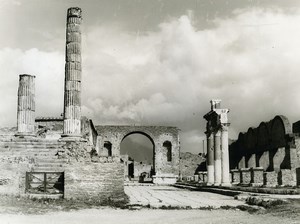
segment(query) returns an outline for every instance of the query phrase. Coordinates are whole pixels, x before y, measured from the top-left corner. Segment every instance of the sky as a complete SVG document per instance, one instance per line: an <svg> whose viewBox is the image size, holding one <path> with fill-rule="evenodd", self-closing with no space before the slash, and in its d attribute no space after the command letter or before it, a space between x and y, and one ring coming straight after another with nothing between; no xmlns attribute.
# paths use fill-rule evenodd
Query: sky
<svg viewBox="0 0 300 224"><path fill-rule="evenodd" d="M176 126L180 128L181 150L196 153L202 152L202 148L206 123L203 117L210 109L209 100L214 99L221 99L223 108L230 108L229 118L231 125L229 131L230 138L235 139L239 132L245 132L250 127L257 127L261 121L268 121L280 114L288 117L291 123L300 120L300 20L300 1L296 0L243 0L184 0L84 0L0 0L0 96L0 126L16 126L18 74L31 74L36 76L36 116L59 116L63 110L63 94L66 14L67 8L77 6L83 9L82 40L83 75L82 80L82 114L92 119L95 125L103 125L107 124L154 125Z"/></svg>

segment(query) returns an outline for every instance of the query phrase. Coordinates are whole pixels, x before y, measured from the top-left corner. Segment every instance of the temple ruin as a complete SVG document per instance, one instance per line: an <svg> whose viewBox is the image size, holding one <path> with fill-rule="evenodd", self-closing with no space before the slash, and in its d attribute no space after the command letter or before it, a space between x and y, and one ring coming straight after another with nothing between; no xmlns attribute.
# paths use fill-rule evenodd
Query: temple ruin
<svg viewBox="0 0 300 224"><path fill-rule="evenodd" d="M230 185L229 165L228 142L228 127L229 125L227 117L228 109L220 109L221 100L211 100L211 111L204 116L207 121L207 125L205 133L207 137L207 184L209 185L220 186L218 185L226 186Z"/></svg>
<svg viewBox="0 0 300 224"><path fill-rule="evenodd" d="M38 194L49 195L55 195L69 199L95 199L100 200L110 198L122 198L124 194L124 179L126 168L120 154L120 144L125 137L133 133L140 133L148 137L154 145L154 167L150 178L156 184L171 184L176 182L179 174L179 156L180 150L179 129L175 127L153 126L108 126L94 125L92 121L86 117L81 115L81 77L82 73L81 58L81 32L82 12L80 8L74 7L67 10L66 36L64 104L63 117L35 117L35 76L27 74L20 75L18 94L17 121L17 128L5 129L0 130L0 194L24 196L33 196Z"/></svg>

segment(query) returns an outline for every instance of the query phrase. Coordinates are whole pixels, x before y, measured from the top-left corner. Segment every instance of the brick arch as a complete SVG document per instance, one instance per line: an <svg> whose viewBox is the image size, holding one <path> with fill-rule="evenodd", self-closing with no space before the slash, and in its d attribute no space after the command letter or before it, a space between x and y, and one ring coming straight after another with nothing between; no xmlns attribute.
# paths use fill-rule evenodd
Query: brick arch
<svg viewBox="0 0 300 224"><path fill-rule="evenodd" d="M289 121L286 117L282 115L278 115L271 121L270 122L271 131L270 136L272 149L273 148L285 147L286 145L286 135L292 133L292 129L291 125Z"/></svg>
<svg viewBox="0 0 300 224"><path fill-rule="evenodd" d="M134 133L138 133L144 135L150 139L154 146L154 164L153 164L156 174L170 174L179 175L179 166L180 150L179 133L179 129L175 127L157 126L94 126L98 134L97 138L97 142L96 149L100 155L103 150L102 146L104 141L110 141L112 144L113 157L120 157L120 145L124 138ZM168 140L172 145L172 161L167 161L167 154L163 147L163 143Z"/></svg>
<svg viewBox="0 0 300 224"><path fill-rule="evenodd" d="M262 121L257 129L257 147L258 151L266 151L264 150L268 147L270 139L269 128L267 124L268 123L263 122Z"/></svg>
<svg viewBox="0 0 300 224"><path fill-rule="evenodd" d="M256 150L255 149L257 143L257 139L256 132L255 128L250 127L247 132L246 137L246 147L247 153L252 153Z"/></svg>

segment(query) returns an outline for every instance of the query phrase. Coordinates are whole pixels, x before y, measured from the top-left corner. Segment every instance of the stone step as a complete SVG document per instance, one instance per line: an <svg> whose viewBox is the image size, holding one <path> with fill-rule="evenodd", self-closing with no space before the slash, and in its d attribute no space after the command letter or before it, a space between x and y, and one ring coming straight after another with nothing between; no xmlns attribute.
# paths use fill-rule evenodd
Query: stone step
<svg viewBox="0 0 300 224"><path fill-rule="evenodd" d="M51 158L36 158L35 162L39 164L50 163L56 164L58 163L60 164L65 163L69 160L67 159L63 159L53 158L55 159Z"/></svg>
<svg viewBox="0 0 300 224"><path fill-rule="evenodd" d="M64 163L38 163L37 162L36 167L43 167L45 168L48 167L46 168L51 167L62 167Z"/></svg>
<svg viewBox="0 0 300 224"><path fill-rule="evenodd" d="M64 167L34 167L33 170L33 172L64 172Z"/></svg>

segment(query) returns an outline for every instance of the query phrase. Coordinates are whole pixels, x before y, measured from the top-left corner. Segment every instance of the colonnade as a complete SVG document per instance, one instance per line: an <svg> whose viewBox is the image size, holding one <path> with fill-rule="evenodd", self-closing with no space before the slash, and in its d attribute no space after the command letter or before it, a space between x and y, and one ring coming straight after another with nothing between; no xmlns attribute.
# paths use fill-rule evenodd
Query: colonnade
<svg viewBox="0 0 300 224"><path fill-rule="evenodd" d="M226 186L230 185L229 163L228 140L228 129L229 125L227 115L229 111L228 109L221 109L220 106L221 100L211 100L211 111L204 116L207 121L206 133L207 139L207 185L219 185Z"/></svg>

